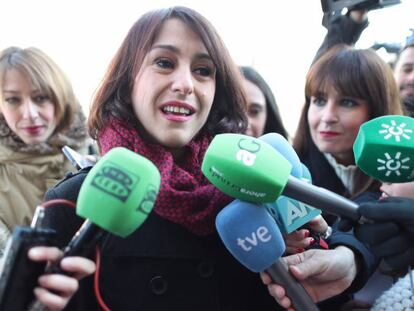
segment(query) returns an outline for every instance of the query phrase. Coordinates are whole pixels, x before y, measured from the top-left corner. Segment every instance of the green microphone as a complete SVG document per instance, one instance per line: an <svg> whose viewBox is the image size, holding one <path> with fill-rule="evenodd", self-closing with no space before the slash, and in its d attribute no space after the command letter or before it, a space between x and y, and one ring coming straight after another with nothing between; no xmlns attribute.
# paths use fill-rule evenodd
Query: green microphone
<svg viewBox="0 0 414 311"><path fill-rule="evenodd" d="M408 116L394 115L388 115L373 119L365 123L361 126L353 147L354 155L357 166L364 172L375 179L385 182L398 183L414 181L414 119Z"/></svg>
<svg viewBox="0 0 414 311"><path fill-rule="evenodd" d="M222 191L231 196L246 201L262 203L273 202L280 196L291 172L292 168L292 164L271 146L263 141L246 135L234 134L220 134L215 136L207 151L202 164L202 171L207 178ZM250 178L250 174L254 176L254 178ZM278 178L274 178L277 173Z"/></svg>
<svg viewBox="0 0 414 311"><path fill-rule="evenodd" d="M158 169L151 161L125 148L118 147L112 149L101 158L89 172L81 187L77 202L76 214L86 219L84 223L65 248L63 256L88 256L102 237L107 232L122 237L126 237L140 227L152 209L158 193L161 179ZM49 272L62 273L58 264L51 268Z"/></svg>
<svg viewBox="0 0 414 311"><path fill-rule="evenodd" d="M219 134L214 137L207 150L202 165L202 171L206 178L220 190L228 195L241 200L256 203L273 203L281 194L332 214L346 217L355 221L364 222L359 213L357 204L332 192L303 181L290 175L292 165L274 148L265 141L241 134Z"/></svg>

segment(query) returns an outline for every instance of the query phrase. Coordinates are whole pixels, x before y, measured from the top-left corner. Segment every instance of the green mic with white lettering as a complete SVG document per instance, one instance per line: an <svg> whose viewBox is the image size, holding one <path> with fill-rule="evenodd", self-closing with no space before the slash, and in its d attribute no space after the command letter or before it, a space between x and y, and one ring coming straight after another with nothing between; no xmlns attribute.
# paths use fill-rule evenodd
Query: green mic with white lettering
<svg viewBox="0 0 414 311"><path fill-rule="evenodd" d="M373 119L365 123L361 126L353 147L354 155L357 166L364 172L375 179L385 182L396 183L400 183L409 182L414 180L414 119L408 116L394 115L388 115Z"/></svg>
<svg viewBox="0 0 414 311"><path fill-rule="evenodd" d="M222 191L227 194L245 201L255 202L260 203L273 202L278 198L286 184L292 168L290 162L286 159L270 145L263 141L246 135L236 134L220 134L215 136L207 151L202 164L202 172L208 179Z"/></svg>
<svg viewBox="0 0 414 311"><path fill-rule="evenodd" d="M332 214L346 217L355 221L362 221L359 213L357 204L328 190L310 184L290 175L292 167L291 163L265 141L241 134L219 134L214 137L205 154L202 166L202 171L206 178L220 190L228 195L241 200L256 203L270 203L275 201L281 194Z"/></svg>

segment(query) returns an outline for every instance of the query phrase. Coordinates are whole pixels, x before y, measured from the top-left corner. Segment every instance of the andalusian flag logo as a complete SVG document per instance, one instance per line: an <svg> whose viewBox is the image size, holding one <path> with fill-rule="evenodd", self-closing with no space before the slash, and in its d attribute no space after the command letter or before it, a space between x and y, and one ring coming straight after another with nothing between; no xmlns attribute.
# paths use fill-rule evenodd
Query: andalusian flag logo
<svg viewBox="0 0 414 311"><path fill-rule="evenodd" d="M388 140L389 138L394 137L396 142L400 142L401 141L401 137L407 140L409 140L412 138L406 133L410 133L414 132L410 129L406 129L404 128L408 125L405 123L400 123L398 126L397 124L394 120L390 120L391 125L383 123L382 122L381 127L385 129L383 129L379 131L380 134L384 134L384 139Z"/></svg>

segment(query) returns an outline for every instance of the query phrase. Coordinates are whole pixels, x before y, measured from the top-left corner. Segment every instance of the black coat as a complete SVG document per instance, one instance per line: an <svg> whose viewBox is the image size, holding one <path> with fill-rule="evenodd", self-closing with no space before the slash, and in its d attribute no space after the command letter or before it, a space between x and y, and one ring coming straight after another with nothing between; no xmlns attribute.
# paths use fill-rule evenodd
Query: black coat
<svg viewBox="0 0 414 311"><path fill-rule="evenodd" d="M187 311L185 310L212 311L238 310L243 311L257 310L266 311L283 310L268 293L267 288L262 283L258 275L249 271L236 261L227 251L217 235L202 237L193 234L181 226L166 220L152 212L140 228L126 238L120 238L108 233L101 244L101 262L99 284L102 298L111 310L141 310L145 311L172 310ZM47 208L44 223L45 227L54 228L59 233L57 245L63 248L84 221L75 215L75 211L66 205ZM351 233L343 233L335 230L330 242L331 246L345 245L355 250L360 262L360 273L348 292L360 289L374 265L371 254L355 238ZM62 198L75 202L87 172L81 172L67 178L46 193L45 200ZM93 277L88 277L80 282L80 289L65 310L99 310L93 289ZM331 310L347 301L350 297L346 294L320 304L321 310Z"/></svg>
<svg viewBox="0 0 414 311"><path fill-rule="evenodd" d="M100 291L105 302L111 310L131 310L154 311L177 310L181 311L248 310L276 310L281 309L269 294L266 287L262 283L258 274L250 272L240 264L229 254L216 234L205 237L194 235L183 227L159 217L156 213L152 212L142 226L125 239L108 234L101 244ZM46 226L54 228L59 232L59 245L64 246L83 221L75 215L74 210L68 207L60 206L48 209L45 222ZM86 173L80 173L69 177L47 192L46 200L64 198L75 202ZM99 310L94 294L92 278L90 277L81 282L80 290L70 304L67 310Z"/></svg>
<svg viewBox="0 0 414 311"><path fill-rule="evenodd" d="M320 310L333 310L339 308L345 303L352 298L351 294L362 288L376 269L378 262L376 258L364 244L357 240L352 231L350 232L342 232L337 229L338 216L323 212L322 215L333 228L333 233L331 237L328 241L330 248L342 245L346 246L354 251L359 263L359 271L356 278L350 288L343 294L321 303ZM308 140L309 143L307 153L299 157L309 170L312 177L312 184L329 190L333 192L346 197L350 196L346 189L333 168L322 153L317 148L309 135ZM366 192L354 200L359 204L366 201L379 199L379 192Z"/></svg>

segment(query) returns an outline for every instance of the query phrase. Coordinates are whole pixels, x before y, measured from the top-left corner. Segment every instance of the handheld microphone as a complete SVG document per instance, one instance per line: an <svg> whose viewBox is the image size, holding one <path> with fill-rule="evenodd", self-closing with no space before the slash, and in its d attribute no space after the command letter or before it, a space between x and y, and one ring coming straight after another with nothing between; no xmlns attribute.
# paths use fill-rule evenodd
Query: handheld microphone
<svg viewBox="0 0 414 311"><path fill-rule="evenodd" d="M309 184L290 175L292 165L278 152L265 142L245 135L237 134L218 134L211 142L206 152L202 166L202 171L208 180L227 195L246 201L261 203L268 203L273 202L282 194L335 215L346 217L354 221L363 222L358 211L358 205L351 201L325 189Z"/></svg>
<svg viewBox="0 0 414 311"><path fill-rule="evenodd" d="M296 230L308 222L316 216L321 214L321 210L320 210L294 199L289 198L285 196L280 196L276 202L264 204L264 205L273 216L278 223L280 228L283 233L290 233ZM292 166L291 175L302 180L304 170L307 170L310 176L309 170L301 163L299 158L293 148L283 136L277 133L269 133L259 137L259 139L265 141L281 154L284 158L288 160ZM310 179L307 175L305 180Z"/></svg>
<svg viewBox="0 0 414 311"><path fill-rule="evenodd" d="M277 133L267 133L267 134L260 136L259 139L267 143L271 146L277 151L287 160L288 160L292 167L290 174L291 175L297 178L301 178L303 174L301 161L291 145L289 143L283 136Z"/></svg>
<svg viewBox="0 0 414 311"><path fill-rule="evenodd" d="M407 116L391 115L376 118L366 122L361 126L354 144L353 149L356 163L358 167L368 175L376 179L384 182L397 183L409 182L414 180L414 141L413 137L414 129L414 119Z"/></svg>
<svg viewBox="0 0 414 311"><path fill-rule="evenodd" d="M158 169L151 161L125 148L118 147L112 149L101 158L90 171L82 184L77 201L76 214L86 219L84 223L64 250L64 256L84 256L94 248L90 246L95 245L102 236L106 232L122 237L126 237L142 225L153 207L159 188L161 179Z"/></svg>
<svg viewBox="0 0 414 311"><path fill-rule="evenodd" d="M221 238L226 247L235 258L248 269L254 272L259 272L266 271L271 277L273 281L284 286L288 295L291 299L294 305L296 310L318 310L306 291L299 282L290 275L287 266L281 258L285 250L285 245L281 233L272 217L262 207L249 203L235 200L220 211L216 219L216 227Z"/></svg>
<svg viewBox="0 0 414 311"><path fill-rule="evenodd" d="M46 269L46 273L66 273L60 266L60 262L64 257L73 256L80 256L89 257L105 234L110 233L122 237L126 237L140 227L152 210L159 188L161 179L158 169L151 161L125 148L118 147L112 149L100 159L90 171L81 186L77 201L76 214L86 219L84 223L64 249L62 258ZM29 306L28 310L38 310L42 304L36 300Z"/></svg>

